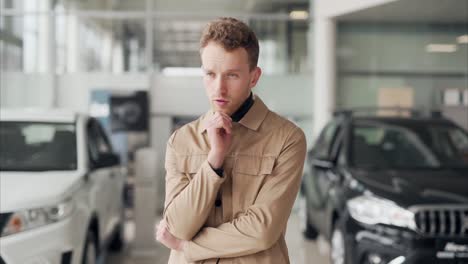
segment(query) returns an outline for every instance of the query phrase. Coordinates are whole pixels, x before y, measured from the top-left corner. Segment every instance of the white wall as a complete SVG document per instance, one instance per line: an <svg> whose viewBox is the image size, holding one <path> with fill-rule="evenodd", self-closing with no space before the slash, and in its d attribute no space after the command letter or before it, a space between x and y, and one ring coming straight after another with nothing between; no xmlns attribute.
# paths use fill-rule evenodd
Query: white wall
<svg viewBox="0 0 468 264"><path fill-rule="evenodd" d="M10 107L36 107L47 108L52 106L54 97L53 85L54 79L52 74L28 74L26 75L22 73L0 73L0 106L3 108Z"/></svg>
<svg viewBox="0 0 468 264"><path fill-rule="evenodd" d="M121 74L117 75L102 73L82 73L57 76L57 107L87 113L89 105L89 97L92 90L127 91L145 90L149 91L149 78L147 74ZM203 114L209 107L202 83L201 77L169 77L161 75L156 75L152 78L151 93L151 113L156 116L197 116ZM312 76L306 75L283 75L281 76L263 76L254 90L271 109L280 114L301 120L311 118L312 112L312 89ZM46 107L53 107L53 75L10 73L2 73L0 80L2 85L1 90L2 107L27 107L31 106Z"/></svg>
<svg viewBox="0 0 468 264"><path fill-rule="evenodd" d="M57 78L57 89L58 107L63 108L70 109L75 111L86 112L88 111L90 95L92 90L126 91L149 90L149 78L147 74L135 73L121 74L97 73L78 73L72 74L62 75Z"/></svg>
<svg viewBox="0 0 468 264"><path fill-rule="evenodd" d="M161 75L156 75L153 82L152 101L152 112L158 115L167 115L194 116L201 115L209 109L209 105L204 90L201 77L169 77ZM257 86L253 91L260 96L265 103L274 111L284 115L302 117L312 115L311 107L312 99L312 91L310 87L312 84L312 76L304 75L283 75L281 76L262 76Z"/></svg>

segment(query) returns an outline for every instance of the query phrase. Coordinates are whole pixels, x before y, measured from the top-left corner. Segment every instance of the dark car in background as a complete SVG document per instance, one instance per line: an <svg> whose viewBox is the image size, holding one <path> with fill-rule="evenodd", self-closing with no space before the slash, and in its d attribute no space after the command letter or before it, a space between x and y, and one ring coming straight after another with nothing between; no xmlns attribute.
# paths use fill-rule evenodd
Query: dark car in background
<svg viewBox="0 0 468 264"><path fill-rule="evenodd" d="M361 116L351 110L336 114L323 130L307 159L308 172L304 176L301 188L303 224L303 234L310 239L316 239L319 234L330 241L330 257L333 264L367 263L376 264L429 263L468 263L468 133L460 127L439 115L427 117L413 116L414 112L408 112L406 116L388 117L373 115Z"/></svg>

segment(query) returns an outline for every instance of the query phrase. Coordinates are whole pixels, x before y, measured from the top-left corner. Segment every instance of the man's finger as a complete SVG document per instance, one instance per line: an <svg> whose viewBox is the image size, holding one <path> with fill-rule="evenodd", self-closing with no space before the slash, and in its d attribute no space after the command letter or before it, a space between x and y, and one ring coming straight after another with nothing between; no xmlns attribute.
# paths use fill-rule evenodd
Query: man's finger
<svg viewBox="0 0 468 264"><path fill-rule="evenodd" d="M232 121L232 118L228 115L225 113L221 112L217 112L217 114L229 120L230 121Z"/></svg>
<svg viewBox="0 0 468 264"><path fill-rule="evenodd" d="M226 133L231 133L232 127L232 122L228 119L225 118L221 116L219 116L213 121L215 122L214 127L217 128L223 128L228 132Z"/></svg>
<svg viewBox="0 0 468 264"><path fill-rule="evenodd" d="M214 120L212 120L206 128L206 129L210 129L213 128L218 129L222 128L226 130L228 132L226 133L231 133L232 129L232 122L221 117L219 117Z"/></svg>
<svg viewBox="0 0 468 264"><path fill-rule="evenodd" d="M221 112L217 112L213 117L213 120L217 120L217 119L221 118L225 120L230 123L232 122L232 118L226 114Z"/></svg>
<svg viewBox="0 0 468 264"><path fill-rule="evenodd" d="M229 123L232 123L232 118L226 114L222 113L221 112L220 117L225 120Z"/></svg>
<svg viewBox="0 0 468 264"><path fill-rule="evenodd" d="M226 121L224 118L221 122L222 122L222 127L225 129L226 133L231 134L232 130L232 123L230 121Z"/></svg>
<svg viewBox="0 0 468 264"><path fill-rule="evenodd" d="M218 127L221 121L222 121L222 117L220 116L218 116L208 121L206 127L204 128L221 128L219 127Z"/></svg>

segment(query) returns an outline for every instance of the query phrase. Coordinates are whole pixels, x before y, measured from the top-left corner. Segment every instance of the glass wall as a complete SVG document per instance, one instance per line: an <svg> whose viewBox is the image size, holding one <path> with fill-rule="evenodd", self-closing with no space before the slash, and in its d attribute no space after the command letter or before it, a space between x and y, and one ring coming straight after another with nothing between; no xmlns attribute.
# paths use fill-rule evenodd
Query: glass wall
<svg viewBox="0 0 468 264"><path fill-rule="evenodd" d="M58 15L56 18L56 53L57 73L94 72L110 72L114 73L131 72L144 72L146 69L145 54L145 24L144 19L114 19L95 17L90 18L73 15Z"/></svg>
<svg viewBox="0 0 468 264"><path fill-rule="evenodd" d="M341 107L399 105L405 107L425 108L427 109L438 108L441 104L443 90L451 88L460 89L468 89L468 17L465 22L444 23L428 22L406 23L392 22L338 22L337 50L338 82L337 105Z"/></svg>

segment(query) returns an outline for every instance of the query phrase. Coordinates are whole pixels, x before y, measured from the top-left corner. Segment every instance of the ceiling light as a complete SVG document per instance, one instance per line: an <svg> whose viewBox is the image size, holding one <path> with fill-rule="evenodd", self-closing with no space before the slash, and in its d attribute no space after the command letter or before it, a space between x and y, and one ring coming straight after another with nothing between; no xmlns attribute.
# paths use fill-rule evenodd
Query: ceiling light
<svg viewBox="0 0 468 264"><path fill-rule="evenodd" d="M457 50L457 46L453 44L428 44L426 47L426 51L432 53L451 53L456 51Z"/></svg>
<svg viewBox="0 0 468 264"><path fill-rule="evenodd" d="M468 35L462 35L457 38L457 42L461 44L468 44Z"/></svg>
<svg viewBox="0 0 468 264"><path fill-rule="evenodd" d="M307 11L301 10L290 11L289 17L294 20L304 20L308 19L309 15L309 13Z"/></svg>

